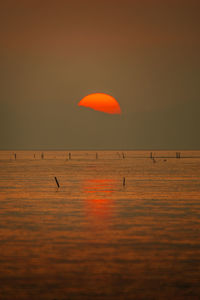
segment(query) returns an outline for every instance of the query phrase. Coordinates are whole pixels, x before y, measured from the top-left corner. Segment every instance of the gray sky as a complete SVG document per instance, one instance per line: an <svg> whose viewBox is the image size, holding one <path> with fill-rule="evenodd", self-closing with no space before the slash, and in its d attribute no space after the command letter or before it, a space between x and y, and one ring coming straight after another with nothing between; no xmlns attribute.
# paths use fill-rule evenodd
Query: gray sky
<svg viewBox="0 0 200 300"><path fill-rule="evenodd" d="M178 149L200 149L199 131L200 127L200 15L200 1L159 0L87 1L35 1L10 0L0 2L0 149ZM78 102L86 95L94 92L102 92L110 94L119 101L122 111L122 115L110 115L77 106Z"/></svg>

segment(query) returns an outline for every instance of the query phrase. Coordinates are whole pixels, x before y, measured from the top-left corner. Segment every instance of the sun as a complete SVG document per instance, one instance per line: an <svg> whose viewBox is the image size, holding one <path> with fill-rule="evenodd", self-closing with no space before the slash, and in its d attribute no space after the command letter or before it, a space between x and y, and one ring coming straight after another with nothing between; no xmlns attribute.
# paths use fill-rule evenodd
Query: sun
<svg viewBox="0 0 200 300"><path fill-rule="evenodd" d="M115 98L107 94L103 93L94 93L86 96L78 103L78 106L82 106L86 107L99 111L110 114L121 114L121 109L119 104Z"/></svg>

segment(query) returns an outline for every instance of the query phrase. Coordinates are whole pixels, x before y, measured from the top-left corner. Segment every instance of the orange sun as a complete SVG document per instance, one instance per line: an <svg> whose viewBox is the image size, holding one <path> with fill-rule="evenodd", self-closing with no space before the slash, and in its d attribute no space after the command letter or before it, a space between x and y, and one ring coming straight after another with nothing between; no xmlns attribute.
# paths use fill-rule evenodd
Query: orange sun
<svg viewBox="0 0 200 300"><path fill-rule="evenodd" d="M110 114L121 114L121 109L119 105L119 104L115 98L107 94L103 93L92 93L94 94L90 94L84 97L78 104L80 106L88 107L93 109L99 111Z"/></svg>

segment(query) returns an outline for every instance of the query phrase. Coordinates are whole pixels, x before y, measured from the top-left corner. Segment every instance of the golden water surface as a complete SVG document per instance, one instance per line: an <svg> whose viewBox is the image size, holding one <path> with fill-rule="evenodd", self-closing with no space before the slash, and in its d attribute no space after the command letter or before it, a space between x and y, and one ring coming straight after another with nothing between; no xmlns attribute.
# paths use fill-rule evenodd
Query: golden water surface
<svg viewBox="0 0 200 300"><path fill-rule="evenodd" d="M0 300L56 299L60 300L69 299L128 299L200 299L200 151L181 151L181 158L176 158L176 151L155 151L151 154L156 158L151 160L149 151L71 151L71 160L68 151L43 151L43 158L41 151L0 151ZM56 186L55 175L61 187Z"/></svg>

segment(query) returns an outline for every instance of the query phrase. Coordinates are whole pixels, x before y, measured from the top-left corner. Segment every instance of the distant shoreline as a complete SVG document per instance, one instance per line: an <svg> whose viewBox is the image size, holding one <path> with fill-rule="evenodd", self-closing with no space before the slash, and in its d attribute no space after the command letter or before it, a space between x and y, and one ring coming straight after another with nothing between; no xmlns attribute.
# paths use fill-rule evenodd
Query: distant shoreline
<svg viewBox="0 0 200 300"><path fill-rule="evenodd" d="M154 152L158 151L160 152L164 152L170 151L168 152L177 151L183 151L185 152L192 151L196 152L200 151L200 149L181 149L177 148L171 149L120 149L122 148L114 149L77 149L73 148L59 149L47 149L43 148L37 149L24 149L20 148L20 149L11 148L9 149L0 149L0 151L128 151L135 151Z"/></svg>

